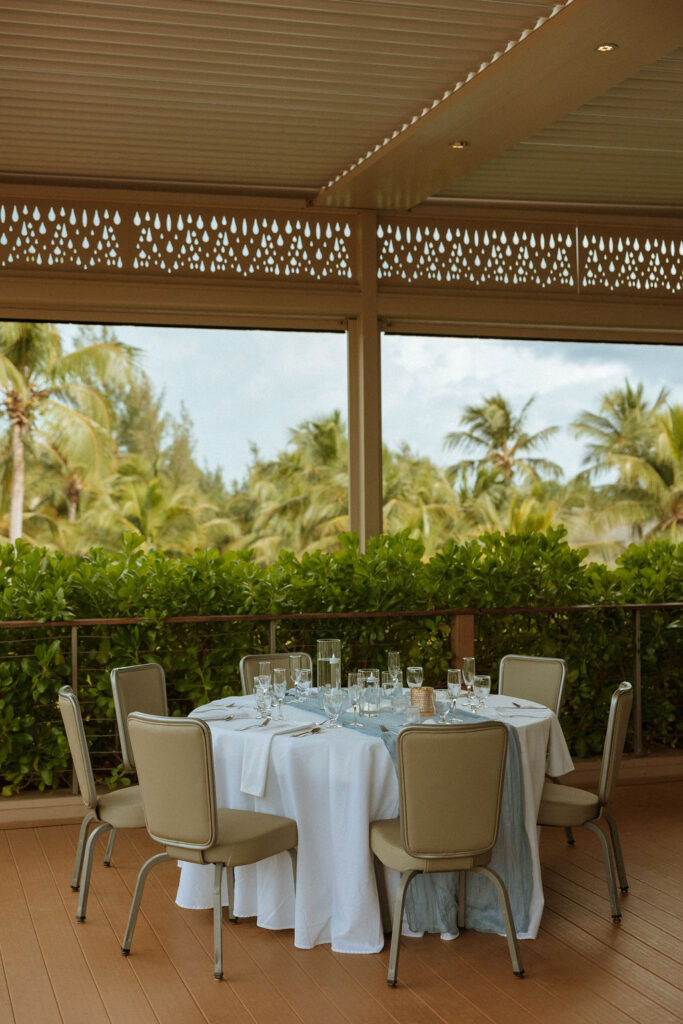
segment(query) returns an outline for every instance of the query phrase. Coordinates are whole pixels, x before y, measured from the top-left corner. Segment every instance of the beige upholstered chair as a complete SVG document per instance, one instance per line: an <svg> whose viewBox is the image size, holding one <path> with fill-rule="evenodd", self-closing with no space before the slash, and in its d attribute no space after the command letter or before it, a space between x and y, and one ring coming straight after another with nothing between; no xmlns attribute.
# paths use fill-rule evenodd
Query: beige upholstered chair
<svg viewBox="0 0 683 1024"><path fill-rule="evenodd" d="M498 692L505 695L534 701L551 709L559 717L561 709L566 675L566 662L560 658L507 655L501 659L499 670Z"/></svg>
<svg viewBox="0 0 683 1024"><path fill-rule="evenodd" d="M101 833L112 830L105 856L105 866L110 862L116 828L142 828L145 823L139 787L135 786L100 795L97 795L79 703L72 688L64 685L59 691L59 705L81 794L88 810L81 825L71 886L74 891L80 890L77 917L79 921L85 921L95 842ZM92 821L98 822L85 843L88 829Z"/></svg>
<svg viewBox="0 0 683 1024"><path fill-rule="evenodd" d="M466 920L466 872L472 870L490 879L494 886L501 906L514 973L522 977L523 971L507 890L503 881L488 865L498 833L508 737L503 723L487 722L456 726L442 725L407 727L398 734L397 744L400 808L400 819L372 822L370 829L370 845L376 861L379 895L386 930L388 916L382 871L377 861L402 874L393 913L391 948L387 983L394 986L397 980L400 935L407 888L413 877L420 872L459 872L458 926L464 928Z"/></svg>
<svg viewBox="0 0 683 1024"><path fill-rule="evenodd" d="M254 676L258 674L258 668L259 662L268 661L272 668L286 668L288 683L292 683L290 671L290 655L286 653L269 654L264 652L263 654L253 654L242 657L239 668L243 694L252 694ZM310 655L300 652L291 652L301 656L303 660L303 666L312 670L312 663Z"/></svg>
<svg viewBox="0 0 683 1024"><path fill-rule="evenodd" d="M110 675L123 763L130 772L136 770L128 734L128 715L134 711L160 716L168 716L168 711L165 676L163 668L155 663L144 664L114 668Z"/></svg>
<svg viewBox="0 0 683 1024"><path fill-rule="evenodd" d="M628 885L617 825L606 809L613 800L633 698L631 683L622 682L614 692L612 697L602 760L598 794L561 784L546 783L543 790L537 824L567 828L584 826L597 835L602 848L613 920L621 920L621 913L617 891L612 853L606 832L596 824L601 818L607 821L622 892L628 891Z"/></svg>
<svg viewBox="0 0 683 1024"><path fill-rule="evenodd" d="M222 979L222 912L221 889L223 868L227 874L230 917L234 920L234 867L253 863L285 851L290 854L296 883L297 826L295 820L275 815L241 810L217 809L210 728L206 723L197 719L166 718L134 713L129 716L128 725L143 799L147 829L151 837L165 847L165 851L150 858L139 872L122 947L124 955L129 954L138 912L147 875L156 864L171 859L214 865L214 977Z"/></svg>

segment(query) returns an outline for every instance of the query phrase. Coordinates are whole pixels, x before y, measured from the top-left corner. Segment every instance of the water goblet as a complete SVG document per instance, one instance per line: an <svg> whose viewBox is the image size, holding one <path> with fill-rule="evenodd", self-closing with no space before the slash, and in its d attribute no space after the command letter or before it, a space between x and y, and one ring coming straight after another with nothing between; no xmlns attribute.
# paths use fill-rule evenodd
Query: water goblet
<svg viewBox="0 0 683 1024"><path fill-rule="evenodd" d="M408 666L406 670L406 680L409 688L411 689L422 686L423 682L423 668L420 666Z"/></svg>
<svg viewBox="0 0 683 1024"><path fill-rule="evenodd" d="M285 668L276 668L273 672L273 691L277 702L278 712L277 718L281 720L284 719L283 708L283 703L286 692L287 684L287 676Z"/></svg>
<svg viewBox="0 0 683 1024"><path fill-rule="evenodd" d="M387 655L387 669L395 685L398 680L400 669L400 652L396 651L390 651Z"/></svg>
<svg viewBox="0 0 683 1024"><path fill-rule="evenodd" d="M308 695L311 685L311 669L306 668L302 668L300 672L299 679L297 683L297 688L301 694L301 700L305 700Z"/></svg>
<svg viewBox="0 0 683 1024"><path fill-rule="evenodd" d="M474 704L473 685L475 670L475 657L462 658L462 670L463 682L465 686L470 705L473 709Z"/></svg>
<svg viewBox="0 0 683 1024"><path fill-rule="evenodd" d="M354 719L351 725L357 728L364 728L364 725L358 721L359 704L360 700L362 687L358 680L358 672L350 672L348 675L348 694L351 708L354 714Z"/></svg>
<svg viewBox="0 0 683 1024"><path fill-rule="evenodd" d="M448 715L451 710L452 703L450 694L447 689L435 689L433 697L434 709L435 716L440 723L446 723Z"/></svg>
<svg viewBox="0 0 683 1024"><path fill-rule="evenodd" d="M297 695L294 698L295 701L299 701L303 698L300 696L298 684L300 680L301 671L304 667L304 660L302 655L289 655L290 672L291 678Z"/></svg>
<svg viewBox="0 0 683 1024"><path fill-rule="evenodd" d="M324 709L328 715L329 721L329 728L334 728L341 727L337 720L341 712L343 704L343 693L340 687L332 686L326 686L324 689Z"/></svg>
<svg viewBox="0 0 683 1024"><path fill-rule="evenodd" d="M463 682L462 677L462 673L460 669L449 669L447 672L447 688L451 698L453 711L455 711L457 706L457 698L461 693Z"/></svg>
<svg viewBox="0 0 683 1024"><path fill-rule="evenodd" d="M269 716L271 708L271 695L268 688L262 687L255 691L255 704L258 716L262 719L265 719Z"/></svg>
<svg viewBox="0 0 683 1024"><path fill-rule="evenodd" d="M391 706L391 699L396 683L396 681L389 671L381 671L381 687L383 698L383 704L386 706Z"/></svg>
<svg viewBox="0 0 683 1024"><path fill-rule="evenodd" d="M473 682L474 694L480 708L486 708L486 701L491 689L491 679L489 675L475 675Z"/></svg>

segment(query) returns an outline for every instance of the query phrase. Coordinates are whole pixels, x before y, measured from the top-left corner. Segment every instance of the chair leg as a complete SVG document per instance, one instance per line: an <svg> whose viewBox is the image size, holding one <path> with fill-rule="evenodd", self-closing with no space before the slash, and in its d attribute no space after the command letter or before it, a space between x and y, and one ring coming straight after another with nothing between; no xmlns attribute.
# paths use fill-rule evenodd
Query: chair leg
<svg viewBox="0 0 683 1024"><path fill-rule="evenodd" d="M388 985L395 987L397 983L397 975L400 940L407 887L414 876L420 872L413 870L402 872L395 901L392 926L392 933L387 981Z"/></svg>
<svg viewBox="0 0 683 1024"><path fill-rule="evenodd" d="M466 895L467 871L460 871L458 874L459 881L458 898L457 925L460 930L464 930L466 926L465 922L466 920Z"/></svg>
<svg viewBox="0 0 683 1024"><path fill-rule="evenodd" d="M297 876L297 856L298 852L296 847L295 847L287 851L290 857L292 867L294 888L296 894Z"/></svg>
<svg viewBox="0 0 683 1024"><path fill-rule="evenodd" d="M213 915L214 937L214 976L216 980L222 980L223 976L222 953L222 876L223 868L227 866L222 863L215 863L214 868L214 898ZM234 870L228 866L228 887L232 892L234 899ZM230 880L232 876L232 885Z"/></svg>
<svg viewBox="0 0 683 1024"><path fill-rule="evenodd" d="M114 844L116 836L116 829L112 827L110 836L109 838L105 855L104 864L107 868L110 866L113 852Z"/></svg>
<svg viewBox="0 0 683 1024"><path fill-rule="evenodd" d="M226 865L227 886L228 898L228 917L231 922L238 923L238 918L236 917L234 909L235 901L234 867Z"/></svg>
<svg viewBox="0 0 683 1024"><path fill-rule="evenodd" d="M575 840L572 829L571 827L566 827L565 830L568 845L572 846L575 845Z"/></svg>
<svg viewBox="0 0 683 1024"><path fill-rule="evenodd" d="M90 882L92 870L94 853L94 847L98 836L112 827L106 823L100 823L90 834L85 847L84 857L84 861L81 873L80 890L76 919L81 922L85 921Z"/></svg>
<svg viewBox="0 0 683 1024"><path fill-rule="evenodd" d="M617 824L613 817L603 809L603 817L607 822L609 827L610 833L619 881L620 888L622 892L628 891L629 887L624 864L623 856Z"/></svg>
<svg viewBox="0 0 683 1024"><path fill-rule="evenodd" d="M495 871L486 867L476 867L472 869L490 879L495 886L504 920L507 941L514 974L521 978L524 974L524 969L521 960L516 932L507 889L503 881Z"/></svg>
<svg viewBox="0 0 683 1024"><path fill-rule="evenodd" d="M606 873L607 883L612 915L613 920L617 921L621 920L621 911L618 899L617 889L611 847L607 837L603 830L592 821L584 822L584 827L589 829L598 836L602 849Z"/></svg>
<svg viewBox="0 0 683 1024"><path fill-rule="evenodd" d="M392 927L386 883L384 872L384 866L378 858L373 855L374 867L378 896L382 927L382 929L385 935L391 932Z"/></svg>
<svg viewBox="0 0 683 1024"><path fill-rule="evenodd" d="M141 868L138 875L129 913L126 929L122 944L122 951L123 955L129 955L134 931L146 879L150 871L155 865L164 861L172 859L164 852L152 857L145 862Z"/></svg>
<svg viewBox="0 0 683 1024"><path fill-rule="evenodd" d="M85 815L81 824L75 859L74 870L71 885L72 891L78 891L80 886L80 875L81 875L86 838L89 825L96 818L95 811L91 811Z"/></svg>

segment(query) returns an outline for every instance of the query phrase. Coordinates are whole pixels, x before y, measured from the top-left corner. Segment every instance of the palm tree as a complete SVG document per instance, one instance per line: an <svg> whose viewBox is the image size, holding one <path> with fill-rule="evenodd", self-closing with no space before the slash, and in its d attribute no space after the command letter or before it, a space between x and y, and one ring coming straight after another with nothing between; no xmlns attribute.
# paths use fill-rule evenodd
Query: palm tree
<svg viewBox="0 0 683 1024"><path fill-rule="evenodd" d="M482 404L467 406L460 420L460 425L469 429L452 432L445 436L444 445L447 450L460 448L481 453L478 458L461 461L447 469L450 475L478 473L481 468L495 469L508 484L518 472L531 479L539 479L542 474L557 478L562 472L561 467L551 461L528 454L547 442L558 428L553 425L531 435L525 431L524 422L534 398L530 398L524 405L519 414L515 415L509 403L500 393L484 398Z"/></svg>
<svg viewBox="0 0 683 1024"><path fill-rule="evenodd" d="M0 397L10 422L10 435L12 474L8 539L13 542L22 535L26 477L26 449L30 442L44 443L48 440L78 475L100 468L108 434L108 404L97 384L105 380L124 381L129 373L135 351L115 340L87 345L66 354L63 350L60 336L54 324L13 322L0 324Z"/></svg>
<svg viewBox="0 0 683 1024"><path fill-rule="evenodd" d="M652 403L647 402L642 383L633 388L627 380L623 389L616 389L603 396L599 414L584 411L573 424L577 436L588 438L583 477L588 480L608 473L612 478L595 492L594 522L604 532L626 525L633 541L658 532L669 532L676 539L683 523L683 411L680 406L666 407L667 390L663 388Z"/></svg>
<svg viewBox="0 0 683 1024"><path fill-rule="evenodd" d="M604 473L615 473L619 484L629 486L637 476L641 460L652 451L657 431L656 417L664 409L667 397L667 389L662 389L653 403L649 404L645 397L642 383L637 385L634 389L627 379L623 389L616 389L603 395L599 414L585 411L574 421L573 426L576 436L588 440L584 462L588 478L592 479Z"/></svg>

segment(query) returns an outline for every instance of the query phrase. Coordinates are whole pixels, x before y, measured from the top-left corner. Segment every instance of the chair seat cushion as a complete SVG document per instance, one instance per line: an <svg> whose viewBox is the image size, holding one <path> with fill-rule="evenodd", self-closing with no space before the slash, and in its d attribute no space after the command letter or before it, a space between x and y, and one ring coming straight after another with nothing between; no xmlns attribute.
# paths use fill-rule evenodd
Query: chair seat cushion
<svg viewBox="0 0 683 1024"><path fill-rule="evenodd" d="M223 863L233 867L254 863L297 846L298 838L296 822L290 818L258 812L230 809L219 809L217 813L217 840L214 846L204 850L193 850L179 846L166 845L167 854L176 859L201 863Z"/></svg>
<svg viewBox="0 0 683 1024"><path fill-rule="evenodd" d="M382 863L391 869L401 872L409 870L417 870L427 873L464 870L486 865L490 859L490 852L475 856L467 856L428 858L414 857L405 850L401 842L400 819L392 819L372 822L370 826L370 844L372 851Z"/></svg>
<svg viewBox="0 0 683 1024"><path fill-rule="evenodd" d="M97 811L98 819L111 825L115 828L140 828L145 827L145 816L141 796L140 787L136 785L98 796Z"/></svg>
<svg viewBox="0 0 683 1024"><path fill-rule="evenodd" d="M544 785L538 817L538 825L544 825L566 827L581 826L586 822L596 819L600 813L600 806L598 796L588 791L573 787L547 782Z"/></svg>

